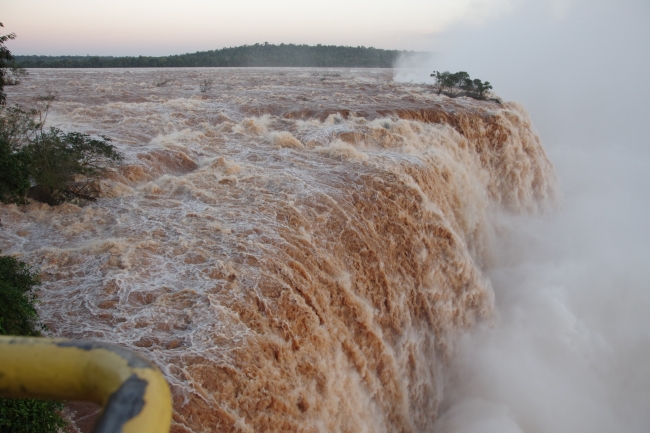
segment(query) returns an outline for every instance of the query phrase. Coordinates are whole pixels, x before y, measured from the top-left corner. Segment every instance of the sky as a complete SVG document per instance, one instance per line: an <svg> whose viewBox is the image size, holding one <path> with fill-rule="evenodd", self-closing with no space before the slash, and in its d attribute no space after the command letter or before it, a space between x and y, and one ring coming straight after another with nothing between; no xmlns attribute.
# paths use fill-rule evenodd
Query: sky
<svg viewBox="0 0 650 433"><path fill-rule="evenodd" d="M297 0L241 0L237 1L191 0L1 0L2 24L19 36L13 47L15 54L75 55L166 55L258 43L294 43L363 46L391 49L430 50L440 34L462 24L478 26L512 13L522 6L525 0L403 0L399 2L383 0L331 0L324 2ZM557 15L565 13L567 0L544 0L550 13Z"/></svg>

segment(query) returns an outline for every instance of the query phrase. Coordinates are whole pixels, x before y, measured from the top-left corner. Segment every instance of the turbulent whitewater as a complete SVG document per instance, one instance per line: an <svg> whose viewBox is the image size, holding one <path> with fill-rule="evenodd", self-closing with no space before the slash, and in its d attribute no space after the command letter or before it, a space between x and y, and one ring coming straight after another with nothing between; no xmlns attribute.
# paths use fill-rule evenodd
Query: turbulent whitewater
<svg viewBox="0 0 650 433"><path fill-rule="evenodd" d="M166 375L174 395L174 432L238 431L365 432L418 432L430 429L444 398L442 372L453 351L455 337L492 314L493 294L484 270L490 265L491 212L537 213L554 200L555 175L525 111L518 105L436 95L429 86L393 82L391 70L239 69L152 70L32 70L24 84L9 89L9 102L30 106L37 95L52 92L59 95L48 123L62 129L109 136L126 157L124 164L101 183L102 198L88 205L0 205L0 249L40 268L42 280L40 314L54 335L114 342L136 350L153 360Z"/></svg>

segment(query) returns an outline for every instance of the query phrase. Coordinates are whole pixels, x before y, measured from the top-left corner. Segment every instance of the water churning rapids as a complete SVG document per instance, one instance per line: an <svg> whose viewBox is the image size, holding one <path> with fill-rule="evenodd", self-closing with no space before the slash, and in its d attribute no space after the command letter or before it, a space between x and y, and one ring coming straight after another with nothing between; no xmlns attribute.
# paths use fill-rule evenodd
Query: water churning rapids
<svg viewBox="0 0 650 433"><path fill-rule="evenodd" d="M369 70L257 69L177 69L171 70L32 70L24 84L9 89L9 101L31 106L36 96L50 91L59 95L48 124L63 129L110 136L126 157L124 165L102 182L102 198L90 205L0 205L0 248L40 268L42 278L40 314L54 335L115 342L144 354L160 366L171 386L175 403L173 432L239 431L362 432L417 432L430 430L445 395L441 373L453 354L455 337L491 316L495 299L487 276L495 227L489 222L491 212L540 213L554 201L554 172L524 110L514 103L501 104L435 95L429 86L393 82L391 71ZM212 78L213 88L202 94L198 85Z"/></svg>

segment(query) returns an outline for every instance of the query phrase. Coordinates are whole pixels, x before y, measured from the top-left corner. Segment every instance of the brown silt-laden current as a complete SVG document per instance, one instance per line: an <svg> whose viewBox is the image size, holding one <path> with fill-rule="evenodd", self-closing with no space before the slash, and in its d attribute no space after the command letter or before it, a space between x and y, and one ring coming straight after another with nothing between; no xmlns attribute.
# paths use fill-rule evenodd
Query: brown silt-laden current
<svg viewBox="0 0 650 433"><path fill-rule="evenodd" d="M420 432L432 424L444 395L441 375L459 333L491 315L494 295L483 272L490 262L491 212L539 212L553 200L555 176L526 112L518 105L436 95L430 86L396 83L388 70L238 69L174 69L166 70L32 70L24 84L10 88L9 101L29 105L37 95L50 91L59 95L47 122L62 129L109 136L126 157L124 165L102 182L102 198L88 205L0 205L0 249L41 268L40 315L55 335L115 342L144 354L162 369L172 388L174 403L173 432ZM202 94L198 87L212 79L211 88Z"/></svg>

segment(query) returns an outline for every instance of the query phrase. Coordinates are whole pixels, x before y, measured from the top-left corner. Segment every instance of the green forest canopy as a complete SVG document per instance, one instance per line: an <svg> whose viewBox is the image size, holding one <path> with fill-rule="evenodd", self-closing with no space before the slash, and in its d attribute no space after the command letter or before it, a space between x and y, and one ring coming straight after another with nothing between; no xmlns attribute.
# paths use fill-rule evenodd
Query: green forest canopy
<svg viewBox="0 0 650 433"><path fill-rule="evenodd" d="M401 54L417 54L412 51L386 50L360 46L354 47L318 45L314 46L305 45L283 44L277 45L266 43L176 55L157 57L69 56L29 56L13 55L18 66L26 68L69 68L166 67L350 67L391 68Z"/></svg>

